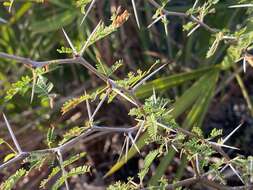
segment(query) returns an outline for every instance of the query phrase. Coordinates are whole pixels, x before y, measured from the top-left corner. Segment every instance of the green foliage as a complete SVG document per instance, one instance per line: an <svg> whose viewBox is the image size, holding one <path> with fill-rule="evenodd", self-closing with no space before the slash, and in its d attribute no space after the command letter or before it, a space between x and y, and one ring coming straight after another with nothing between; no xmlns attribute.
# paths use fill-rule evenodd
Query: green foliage
<svg viewBox="0 0 253 190"><path fill-rule="evenodd" d="M222 129L218 129L214 128L211 132L210 134L210 138L214 138L219 136L222 135L223 131Z"/></svg>
<svg viewBox="0 0 253 190"><path fill-rule="evenodd" d="M44 189L46 188L46 184L61 171L61 170L60 166L56 166L58 167L54 167L51 171L51 172L46 179L43 179L40 184L40 188L44 188ZM63 163L63 167L65 167L84 157L85 155L86 157L86 153L79 153L81 154L77 154L69 158L65 161ZM88 167L87 168L88 170Z"/></svg>
<svg viewBox="0 0 253 190"><path fill-rule="evenodd" d="M81 9L81 13L84 14L86 13L85 9L87 5L88 4L93 0L77 0L76 2L76 6L80 8Z"/></svg>
<svg viewBox="0 0 253 190"><path fill-rule="evenodd" d="M153 160L155 159L159 152L158 150L153 150L155 151L150 151L146 157L145 158L144 162L144 166L142 170L137 174L142 182L149 169L151 164L152 164Z"/></svg>
<svg viewBox="0 0 253 190"><path fill-rule="evenodd" d="M21 112L25 102L8 101L18 94L25 96L31 89L31 102L35 93L42 100L52 100L52 90L54 86L61 92L71 97L76 97L64 102L61 111L63 115L81 103L89 103L95 100L106 98L109 105L117 95L134 102L128 113L131 118L131 123L139 127L137 134L133 131L127 132L128 138L138 136L130 141L132 145L120 159L116 164L112 166L106 176L113 174L146 145L144 165L138 174L140 181L136 182L129 178L127 182L117 182L109 186L108 190L151 188L165 189L171 183L178 183L169 177L174 176L179 180L183 175L188 163L202 174L205 166L214 172L216 180L225 184L226 180L220 171L223 166L228 164L236 169L246 183L252 182L253 161L252 156L245 158L241 156L229 159L220 158L223 154L210 145L222 135L222 130L213 129L206 139L203 129L203 122L213 97L217 94L216 85L220 82L219 89L223 88L223 80L232 76L230 72L240 73L237 69L238 61L241 57L252 65L250 51L253 39L252 24L252 9L246 7L242 10L234 11L226 8L230 6L231 1L207 0L203 1L185 2L183 7L166 0L159 1L160 5L151 2L155 7L146 2L139 5L138 13L144 25L148 24L151 14L153 20L159 19L160 23L151 30L135 30L131 22L118 33L100 43L94 44L113 33L128 20L130 13L126 10L122 12L106 2L98 7L99 14L92 14L80 27L80 22L92 0L65 1L55 0L45 1L44 4L36 5L30 2L17 2L17 6L13 7L13 0L3 2L10 12L14 8L12 16L1 11L0 22L5 18L10 18L8 24L1 26L0 52L5 52L11 55L17 54L37 60L49 60L56 57L63 59L73 54L73 50L56 38L61 35L55 34L63 27L69 28L71 37L80 55L74 55L73 60L80 64L81 56L90 63L87 74L72 64L70 70L62 67L49 74L54 84L43 75L49 70L32 68L32 78L15 63L20 57L9 63L6 68L1 63L0 78L4 89L8 89L1 109L12 110L11 114L15 115L14 111ZM82 158L86 154L76 154L62 162L62 153L59 148L71 140L70 144L89 129L92 131L92 121L87 121L85 117L81 122L75 123L71 129L49 127L46 138L46 143L49 149L37 151L31 151L25 161L29 166L29 170L19 169L1 185L1 189L12 189L21 177L36 169L40 170L46 164L51 171L41 183L41 188L47 188L49 180L56 181L51 189L58 189L72 177L90 172L91 168L85 165L73 168L69 171L69 165ZM30 124L38 123L38 131L44 131L44 127L55 120L57 107L49 112L45 106L33 108L33 104L21 116L13 117L16 123L21 122L24 114L27 118L40 117ZM177 172L168 176L164 174L176 152L180 153L181 163ZM158 75L157 79L150 81L143 81L151 72L154 67L160 62L166 65L166 71ZM84 80L91 92L78 97L71 93L72 87L80 88ZM4 140L0 138L0 145L5 145L13 151L3 157L4 163L17 155L16 151ZM93 15L107 17L111 10L112 14L110 21L100 21L95 30L90 34L98 20L92 17ZM7 80L9 72L23 76L20 80L12 84ZM162 156L158 165L154 164L156 170L149 183L149 170L156 158ZM104 76L106 84L102 85L100 81L90 77L91 73ZM67 125L71 120L67 113L60 121ZM62 134L62 140L56 142L56 134ZM60 165L55 166L57 156L58 152ZM9 80L16 81L17 77L12 74ZM71 81L71 91L65 81ZM174 20L174 16L178 16L184 20ZM103 118L99 122L111 124ZM143 82L135 92L134 87ZM112 117L114 119L119 116L113 112ZM154 58L161 59L153 64ZM121 72L114 73L122 66ZM250 3L243 0L237 3ZM117 105L116 100L110 107ZM161 24L165 32L159 29ZM175 25L184 27L175 29ZM215 164L211 158L218 160ZM126 77L121 74L127 71ZM136 98L147 98L143 101ZM4 59L6 54L0 54ZM222 155L217 159L216 154ZM223 144L222 139L217 142ZM61 177L56 179L61 172ZM131 38L127 36L130 32Z"/></svg>
<svg viewBox="0 0 253 190"><path fill-rule="evenodd" d="M60 49L57 49L57 52L61 54L72 54L73 52L73 50L71 48L62 46L61 47Z"/></svg>
<svg viewBox="0 0 253 190"><path fill-rule="evenodd" d="M133 86L142 80L140 79L142 79L148 75L151 71L153 68L154 67L159 63L161 62L158 60L149 68L150 69L146 71L142 71L139 69L135 72L137 73L131 72L129 72L127 76L127 78L125 78L122 80L117 80L116 82L119 86L129 89L133 87L135 87Z"/></svg>
<svg viewBox="0 0 253 190"><path fill-rule="evenodd" d="M23 169L19 169L12 175L3 183L1 184L0 188L3 190L11 190L20 179L21 178L26 174L26 170L22 168Z"/></svg>
<svg viewBox="0 0 253 190"><path fill-rule="evenodd" d="M47 138L46 141L47 139L47 144L49 148L52 148L52 145L56 139L56 135L54 133L55 128L54 127L50 127L48 130L47 134Z"/></svg>
<svg viewBox="0 0 253 190"><path fill-rule="evenodd" d="M89 128L85 127L77 127L78 126L71 128L71 129L63 134L63 138L59 143L59 145L61 145L65 143L71 139L78 136L86 130Z"/></svg>
<svg viewBox="0 0 253 190"><path fill-rule="evenodd" d="M35 87L34 92L39 95L37 96L44 99L49 99L50 97L50 93L52 90L54 85L52 84L54 83L49 82L48 79L40 75L39 74Z"/></svg>
<svg viewBox="0 0 253 190"><path fill-rule="evenodd" d="M98 63L96 65L98 72L99 72L107 76L108 77L109 77L123 65L123 60L119 60L114 63L111 67L109 67L103 63L102 64L101 60L98 59Z"/></svg>
<svg viewBox="0 0 253 190"><path fill-rule="evenodd" d="M55 15L53 15L45 19L32 24L31 27L31 28L34 33L45 33L50 32L61 29L62 28L71 23L75 19L77 15L76 11L70 10L66 10L62 12Z"/></svg>
<svg viewBox="0 0 253 190"><path fill-rule="evenodd" d="M137 190L137 189L133 184L129 183L131 182L125 183L119 181L115 183L116 184L111 185L106 189L108 190Z"/></svg>
<svg viewBox="0 0 253 190"><path fill-rule="evenodd" d="M52 187L52 190L56 190L60 188L61 186L67 179L77 175L80 175L90 172L90 167L88 166L79 166L79 167L71 169L71 171L59 178L56 182Z"/></svg>
<svg viewBox="0 0 253 190"><path fill-rule="evenodd" d="M65 102L62 107L61 110L62 114L64 114L75 107L82 102L84 102L86 100L90 99L90 95L84 94L86 95L79 96L81 97L71 99Z"/></svg>
<svg viewBox="0 0 253 190"><path fill-rule="evenodd" d="M12 99L14 95L18 94L16 93L21 93L19 94L23 95L27 92L30 87L29 88L29 84L32 79L28 76L25 76L21 78L21 80L16 82L12 84L10 90L9 88L7 92L6 93L7 95L5 96L5 100L8 101Z"/></svg>
<svg viewBox="0 0 253 190"><path fill-rule="evenodd" d="M6 162L11 159L15 157L16 155L16 153L9 153L11 154L7 154L4 158L4 162Z"/></svg>
<svg viewBox="0 0 253 190"><path fill-rule="evenodd" d="M118 16L115 16L111 18L112 22L110 25L106 26L105 25L103 22L100 22L96 28L97 28L95 32L91 37L91 38L84 42L83 44L86 44L87 42L87 46L85 47L88 47L98 41L109 35L117 30L117 28L118 28L128 20L129 14L126 10L125 12Z"/></svg>
<svg viewBox="0 0 253 190"><path fill-rule="evenodd" d="M213 43L209 49L206 56L208 58L212 56L216 51L220 42L223 38L223 34L224 35L221 31L220 33L217 33L215 37L215 39Z"/></svg>

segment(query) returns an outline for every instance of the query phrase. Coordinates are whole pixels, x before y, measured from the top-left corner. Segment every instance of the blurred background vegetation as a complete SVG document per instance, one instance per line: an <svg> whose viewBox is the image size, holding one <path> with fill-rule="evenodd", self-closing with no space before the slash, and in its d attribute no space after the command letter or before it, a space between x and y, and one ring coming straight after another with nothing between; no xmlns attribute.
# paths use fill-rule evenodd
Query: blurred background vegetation
<svg viewBox="0 0 253 190"><path fill-rule="evenodd" d="M252 117L253 113L252 100L253 91L252 84L252 70L249 66L246 73L242 73L242 61L237 61L247 46L243 45L236 49L237 53L232 57L230 47L237 43L232 40L221 41L212 56L206 57L208 51L217 38L217 34L213 34L201 26L188 37L187 25L190 21L186 17L168 16L167 35L163 23L159 21L147 30L147 26L153 21L152 17L157 9L151 1L136 0L137 10L140 22L140 29L137 27L131 1L121 0L105 0L96 2L84 23L80 25L83 15L76 1L71 0L19 1L14 1L10 14L4 5L0 4L0 17L8 22L0 22L0 52L28 57L34 60L48 60L68 57L68 54L58 53L63 47L69 47L60 28L64 28L73 42L77 46L86 39L100 20L110 24L111 12L121 6L122 11L127 9L131 15L129 20L116 32L88 48L84 57L95 66L99 61L109 67L118 60L122 59L124 64L113 76L117 79L123 79L129 71L148 70L157 59L168 65L137 91L137 96L142 100L152 94L154 89L159 96L170 98L174 107L173 115L181 126L189 129L195 126L201 127L206 134L214 128L223 129L226 135L243 121L243 126L235 136L231 137L229 144L240 148L240 153L244 155L252 155L253 151L250 146L253 142ZM6 91L23 76L27 75L32 76L32 72L23 65L10 60L0 59L0 110L6 113L23 148L27 151L40 148L46 148L45 139L48 128L54 126L59 140L65 131L73 127L82 125L87 115L85 103L79 105L68 113L62 115L60 109L64 102L69 99L83 94L84 90L93 91L104 84L80 65L65 65L50 67L51 72L44 75L55 85L53 90L54 96L50 101L36 97L30 105L30 94L17 95L9 101L5 101ZM110 169L117 160L123 141L120 135L110 134L80 144L74 148L86 151L88 156L79 162L85 162L93 166L96 170L91 175L74 179L78 190L78 183L84 180L88 188L98 186L102 187L118 180L125 180L129 176L133 176L137 173L146 151L155 145L146 146L141 155L136 155L112 176L103 179L103 175ZM203 19L210 26L232 36L239 37L239 31L248 36L245 44L249 45L252 37L251 33L253 25L252 21L251 8L228 8L241 2L237 0L222 0L212 6L214 10ZM165 173L170 178L181 178L188 175L186 159L178 160L178 156L171 153L155 163L149 174L153 176L150 183L154 182ZM134 123L128 115L129 105L116 101L109 105L105 105L99 113L100 123L111 126L132 126ZM193 5L195 1L187 0L172 0L165 6L165 10L186 13ZM35 172L29 177L34 183L20 182L18 189L37 189L39 182L48 172L48 168L43 168L41 172ZM4 127L5 124L1 117L0 124L0 136L8 141L10 137ZM4 179L18 167L14 165L4 171L0 171L0 181ZM0 157L2 160L8 151L7 147L0 146ZM239 152L230 150L229 154L235 155ZM54 104L53 108L50 107L50 102Z"/></svg>

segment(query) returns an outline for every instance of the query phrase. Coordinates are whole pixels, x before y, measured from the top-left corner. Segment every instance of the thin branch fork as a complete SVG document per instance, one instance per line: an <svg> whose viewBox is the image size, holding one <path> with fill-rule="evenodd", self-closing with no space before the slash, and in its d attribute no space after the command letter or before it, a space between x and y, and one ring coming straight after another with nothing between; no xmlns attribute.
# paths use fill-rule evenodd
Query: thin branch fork
<svg viewBox="0 0 253 190"><path fill-rule="evenodd" d="M238 186L234 187L220 184L220 183L215 182L204 178L205 174L199 177L194 177L179 181L173 184L170 184L167 186L166 187L167 190L173 190L179 187L188 187L195 184L200 183L205 186L213 188L219 190L240 190L249 189L253 187L252 185Z"/></svg>
<svg viewBox="0 0 253 190"><path fill-rule="evenodd" d="M84 58L77 55L72 58L64 59L59 59L47 61L35 61L28 58L20 57L22 56L11 55L6 53L0 52L0 58L3 58L13 60L22 63L27 66L31 68L38 68L50 65L51 64L72 64L76 63L80 64L97 76L99 78L105 82L110 85L111 88L117 89L125 94L125 97L124 97L126 100L126 94L132 97L133 100L136 106L141 107L141 104L139 100L135 97L133 93L126 89L118 86L113 80L99 72L87 61Z"/></svg>
<svg viewBox="0 0 253 190"><path fill-rule="evenodd" d="M193 15L189 15L185 13L172 11L167 11L166 9L162 9L163 13L168 16L176 16L186 18L198 24L202 27L206 29L208 31L212 33L216 33L220 31L219 30L211 27L205 23L194 16ZM159 8L160 8L160 5L156 2L153 0L149 0L149 1L154 7Z"/></svg>
<svg viewBox="0 0 253 190"><path fill-rule="evenodd" d="M36 150L29 152L22 152L20 153L14 158L1 165L0 166L0 170L2 170L7 167L15 163L28 157L32 154L41 153L39 154L46 153L56 153L61 152L62 154L71 148L82 139L85 137L86 137L95 132L100 132L105 133L103 132L118 133L131 133L137 130L139 128L137 127L124 128L116 127L96 126L94 126L92 127L82 134L72 139L64 144L54 148L48 149Z"/></svg>

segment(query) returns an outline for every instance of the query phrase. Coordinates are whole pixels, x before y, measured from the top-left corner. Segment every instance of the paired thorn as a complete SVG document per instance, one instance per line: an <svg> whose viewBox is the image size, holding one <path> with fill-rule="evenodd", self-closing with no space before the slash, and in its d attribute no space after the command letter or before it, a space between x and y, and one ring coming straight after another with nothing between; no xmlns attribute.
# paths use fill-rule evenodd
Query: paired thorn
<svg viewBox="0 0 253 190"><path fill-rule="evenodd" d="M227 145L225 145L226 142L239 128L244 124L242 123L238 125L228 136L223 139L221 139L223 140L219 143L208 141L209 143L214 145L216 146L228 148L236 150L240 150L239 148Z"/></svg>
<svg viewBox="0 0 253 190"><path fill-rule="evenodd" d="M132 147L133 145L139 154L140 154L140 151L133 138L131 133L128 133L128 135L132 143Z"/></svg>
<svg viewBox="0 0 253 190"><path fill-rule="evenodd" d="M134 139L134 144L138 138L139 137L141 132L142 132L143 128L144 128L145 120L143 120L138 131L137 132L137 133Z"/></svg>

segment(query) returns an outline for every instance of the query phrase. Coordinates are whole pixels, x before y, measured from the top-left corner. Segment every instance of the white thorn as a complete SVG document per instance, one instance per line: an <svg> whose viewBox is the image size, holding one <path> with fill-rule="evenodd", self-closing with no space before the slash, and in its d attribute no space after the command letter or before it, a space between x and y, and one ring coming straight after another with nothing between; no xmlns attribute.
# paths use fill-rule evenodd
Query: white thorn
<svg viewBox="0 0 253 190"><path fill-rule="evenodd" d="M164 15L160 15L162 16L157 17L152 23L147 26L147 28L150 28L152 26L164 17Z"/></svg>
<svg viewBox="0 0 253 190"><path fill-rule="evenodd" d="M137 12L135 2L135 0L131 0L132 2L132 4L133 8L136 21L138 27L140 30L140 25Z"/></svg>
<svg viewBox="0 0 253 190"><path fill-rule="evenodd" d="M199 24L193 28L187 35L187 37L188 37L201 26Z"/></svg>
<svg viewBox="0 0 253 190"><path fill-rule="evenodd" d="M241 181L244 185L245 184L243 180L240 175L230 163L229 165L232 170L237 176Z"/></svg>
<svg viewBox="0 0 253 190"><path fill-rule="evenodd" d="M224 144L236 131L241 127L243 123L239 124L226 138L222 140L222 144Z"/></svg>
<svg viewBox="0 0 253 190"><path fill-rule="evenodd" d="M85 50L89 44L90 41L96 32L100 25L101 25L102 21L99 21L99 22L92 32L83 46L80 52L81 57L82 56Z"/></svg>
<svg viewBox="0 0 253 190"><path fill-rule="evenodd" d="M132 143L132 144L135 148L140 155L140 150L139 149L134 141L133 137L132 137L131 133L128 133L128 135Z"/></svg>
<svg viewBox="0 0 253 190"><path fill-rule="evenodd" d="M113 92L114 91L125 99L131 103L136 106L138 106L134 101L124 94L119 90L115 88L112 88Z"/></svg>
<svg viewBox="0 0 253 190"><path fill-rule="evenodd" d="M91 10L96 1L97 0L93 0L90 4L90 5L87 10L83 18L82 19L81 24L80 24L81 26L87 16Z"/></svg>
<svg viewBox="0 0 253 190"><path fill-rule="evenodd" d="M209 141L210 144L213 144L217 146L228 148L236 150L241 150L239 148L227 145L218 143L212 142Z"/></svg>
<svg viewBox="0 0 253 190"><path fill-rule="evenodd" d="M240 4L236 5L232 5L228 7L230 8L242 8L249 7L253 7L253 4Z"/></svg>
<svg viewBox="0 0 253 190"><path fill-rule="evenodd" d="M165 64L161 66L147 76L135 85L132 89L133 92L146 81L159 71L164 67L167 65Z"/></svg>
<svg viewBox="0 0 253 190"><path fill-rule="evenodd" d="M16 138L10 125L4 113L3 112L3 116L9 132L14 143L17 149L19 154L23 153L22 152L21 148Z"/></svg>
<svg viewBox="0 0 253 190"><path fill-rule="evenodd" d="M86 106L88 114L89 120L90 122L92 117L91 116L91 111L89 101L87 97L86 102ZM87 94L86 89L85 91L85 97Z"/></svg>
<svg viewBox="0 0 253 190"><path fill-rule="evenodd" d="M171 143L172 148L177 152L179 152L177 148L172 144Z"/></svg>
<svg viewBox="0 0 253 190"><path fill-rule="evenodd" d="M176 131L169 127L165 125L158 122L156 122L158 126L163 127L163 128L171 131L176 132Z"/></svg>
<svg viewBox="0 0 253 190"><path fill-rule="evenodd" d="M246 57L244 57L243 60L243 70L245 74L246 72L246 65L247 67L246 63L247 65Z"/></svg>
<svg viewBox="0 0 253 190"><path fill-rule="evenodd" d="M8 22L4 19L2 17L1 19L0 17L0 22L1 22L5 24Z"/></svg>
<svg viewBox="0 0 253 190"><path fill-rule="evenodd" d="M67 41L71 48L74 54L77 55L77 51L72 43L64 29L63 27L62 30L66 39L67 39Z"/></svg>
<svg viewBox="0 0 253 190"><path fill-rule="evenodd" d="M91 117L90 120L93 120L96 114L101 107L104 102L109 94L111 90L109 88L106 92L106 93L99 103Z"/></svg>

